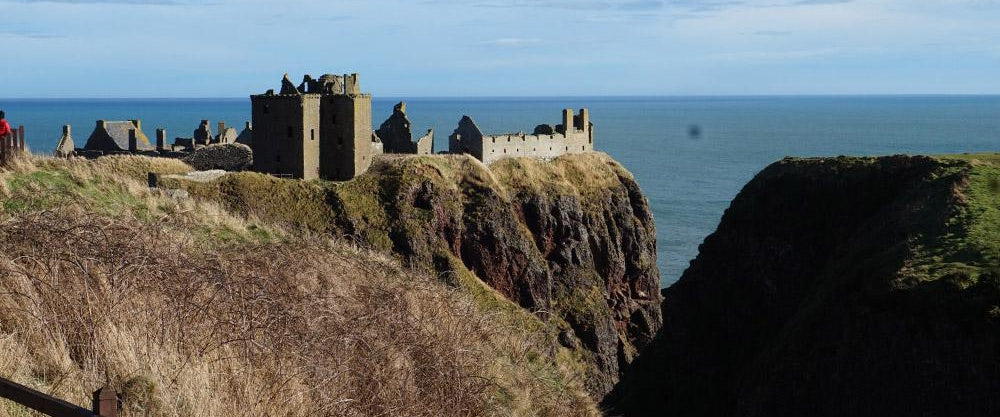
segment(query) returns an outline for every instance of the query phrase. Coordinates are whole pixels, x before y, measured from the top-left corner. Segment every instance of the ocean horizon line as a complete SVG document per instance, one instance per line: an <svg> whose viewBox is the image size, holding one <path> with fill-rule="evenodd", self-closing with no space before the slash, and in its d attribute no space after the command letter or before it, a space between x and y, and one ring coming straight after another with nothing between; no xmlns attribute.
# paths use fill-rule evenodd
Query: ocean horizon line
<svg viewBox="0 0 1000 417"><path fill-rule="evenodd" d="M412 96L396 95L372 96L380 100L402 99L415 100L518 100L531 99L544 100L567 99L729 99L804 98L945 98L951 97L962 98L993 98L1000 97L1000 93L975 94L953 93L918 93L890 94L875 93L871 94L688 94L666 95L525 95L439 96ZM250 95L245 96L155 97L33 97L0 98L0 102L83 101L143 101L147 100L170 101L215 100L235 101L248 99Z"/></svg>

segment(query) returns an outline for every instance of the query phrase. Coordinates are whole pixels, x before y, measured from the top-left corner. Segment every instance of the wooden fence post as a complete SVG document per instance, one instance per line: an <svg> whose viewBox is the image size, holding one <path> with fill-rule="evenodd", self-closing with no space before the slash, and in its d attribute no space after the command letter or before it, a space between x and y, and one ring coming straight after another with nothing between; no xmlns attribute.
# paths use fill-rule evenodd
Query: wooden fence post
<svg viewBox="0 0 1000 417"><path fill-rule="evenodd" d="M18 141L19 139L18 147L18 151L22 153L25 149L25 148L24 126L20 125L18 129Z"/></svg>
<svg viewBox="0 0 1000 417"><path fill-rule="evenodd" d="M108 384L93 393L94 414L100 417L117 417L119 413L119 399L117 393Z"/></svg>

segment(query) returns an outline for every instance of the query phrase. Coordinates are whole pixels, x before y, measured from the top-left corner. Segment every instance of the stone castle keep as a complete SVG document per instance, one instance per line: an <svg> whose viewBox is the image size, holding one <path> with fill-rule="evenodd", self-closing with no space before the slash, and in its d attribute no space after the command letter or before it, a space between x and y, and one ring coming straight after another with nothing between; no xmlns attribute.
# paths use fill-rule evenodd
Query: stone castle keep
<svg viewBox="0 0 1000 417"><path fill-rule="evenodd" d="M372 120L372 95L362 92L358 74L326 74L316 79L307 74L297 86L285 73L279 91L269 90L263 94L251 95L251 120L241 133L220 122L217 136L213 134L209 120L202 120L192 137L176 138L173 145L168 145L165 129L156 129L155 144L143 133L141 120L117 122L100 120L83 148L74 149L70 127L66 126L56 151L59 156L82 156L90 158L123 153L167 157L188 158L197 156L203 161L217 146L242 147L252 160L252 170L281 177L308 179L349 180L366 171L381 153L432 155L434 134L431 129L415 141L405 102L398 103L389 117L374 131ZM536 126L532 133L485 134L469 116L463 116L449 139L447 153L469 154L488 164L506 157L530 157L551 159L567 153L587 152L594 150L594 127L587 109L581 109L578 114L567 108L562 114L562 123L555 126L544 124Z"/></svg>
<svg viewBox="0 0 1000 417"><path fill-rule="evenodd" d="M264 94L251 96L253 129L254 170L270 174L308 179L321 178L335 180L348 180L368 169L375 155L383 153L383 144L372 130L371 95L361 92L358 75L323 75L317 80L307 75L297 88L285 74L278 94L271 89Z"/></svg>

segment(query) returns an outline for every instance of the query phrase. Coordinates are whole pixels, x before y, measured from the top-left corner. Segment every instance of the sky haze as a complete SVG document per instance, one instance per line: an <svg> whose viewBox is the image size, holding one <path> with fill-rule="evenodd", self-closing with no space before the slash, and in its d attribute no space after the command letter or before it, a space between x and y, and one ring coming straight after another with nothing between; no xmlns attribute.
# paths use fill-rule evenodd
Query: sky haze
<svg viewBox="0 0 1000 417"><path fill-rule="evenodd" d="M811 94L1000 94L1000 0L417 0L268 1L260 0L0 0L5 22L0 28L0 40L8 62L0 68L0 98L122 97L241 97L278 87L282 72L299 81L303 74L360 72L364 90L383 96L740 95Z"/></svg>

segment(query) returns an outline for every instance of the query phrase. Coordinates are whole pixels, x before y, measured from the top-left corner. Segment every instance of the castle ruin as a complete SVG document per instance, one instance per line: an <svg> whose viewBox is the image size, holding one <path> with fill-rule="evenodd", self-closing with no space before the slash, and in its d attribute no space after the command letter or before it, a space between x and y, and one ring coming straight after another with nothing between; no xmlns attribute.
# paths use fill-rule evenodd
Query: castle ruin
<svg viewBox="0 0 1000 417"><path fill-rule="evenodd" d="M371 94L361 94L358 75L323 75L317 80L306 74L301 84L296 87L285 73L280 91L269 90L264 94L251 96L253 135L251 146L254 154L254 170L275 175L309 179L321 178L333 180L348 180L365 171L372 163L374 157L383 152L383 145L372 129Z"/></svg>
<svg viewBox="0 0 1000 417"><path fill-rule="evenodd" d="M400 102L394 106L393 113L379 128L376 133L383 143L385 153L415 154L424 155L430 155L433 151L433 130L428 130L426 134L414 142L411 126L410 122L406 115L406 102Z"/></svg>
<svg viewBox="0 0 1000 417"><path fill-rule="evenodd" d="M374 131L372 125L372 95L361 92L358 74L341 75L325 74L316 80L307 74L297 87L286 74L282 78L280 91L269 90L263 94L251 95L252 123L248 121L242 133L220 121L217 135L213 135L210 120L202 120L192 137L176 138L173 144L168 144L166 130L157 128L155 145L143 132L141 121L99 121L83 149L74 149L68 125L55 153L61 156L77 155L90 158L118 154L138 154L186 159L198 150L216 145L246 145L252 154L252 170L277 176L306 179L349 180L366 171L377 156L386 153L429 155L433 153L433 129L415 141L405 102L396 105L391 116ZM577 115L571 108L563 111L562 123L555 126L544 124L536 126L531 133L485 134L469 116L463 116L458 126L449 137L448 153L469 154L488 164L506 157L526 157L552 159L564 154L585 152L594 150L594 127L587 109L581 109Z"/></svg>
<svg viewBox="0 0 1000 417"><path fill-rule="evenodd" d="M594 132L588 109L581 109L577 116L572 109L565 109L563 113L563 123L554 127L546 124L537 126L531 135L523 132L505 134L485 135L469 116L463 116L454 132L449 138L449 152L469 154L488 164L506 157L532 157L546 159L552 159L564 154L593 151Z"/></svg>

